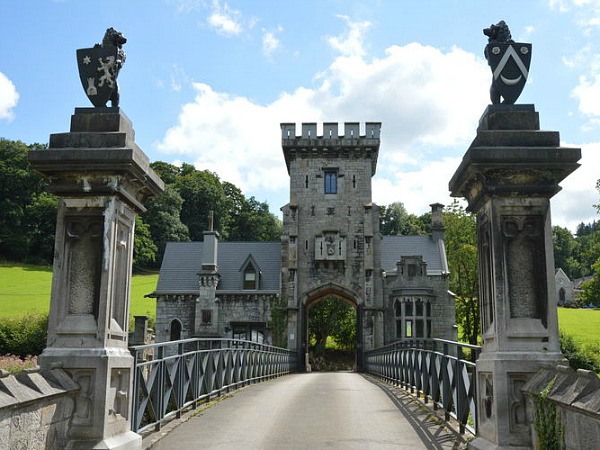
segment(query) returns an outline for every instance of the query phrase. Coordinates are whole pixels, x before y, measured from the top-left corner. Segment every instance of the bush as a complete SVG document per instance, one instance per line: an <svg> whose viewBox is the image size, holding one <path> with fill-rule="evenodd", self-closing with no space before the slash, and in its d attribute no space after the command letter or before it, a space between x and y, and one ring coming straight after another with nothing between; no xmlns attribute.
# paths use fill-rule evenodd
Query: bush
<svg viewBox="0 0 600 450"><path fill-rule="evenodd" d="M39 355L46 346L48 321L48 314L33 313L22 316L11 318L4 318L0 320L0 355L15 355L23 359L30 355Z"/></svg>
<svg viewBox="0 0 600 450"><path fill-rule="evenodd" d="M560 330L560 343L561 351L565 357L569 360L570 366L575 370L580 369L584 369L599 373L600 371L600 364L589 349L582 347L571 336Z"/></svg>

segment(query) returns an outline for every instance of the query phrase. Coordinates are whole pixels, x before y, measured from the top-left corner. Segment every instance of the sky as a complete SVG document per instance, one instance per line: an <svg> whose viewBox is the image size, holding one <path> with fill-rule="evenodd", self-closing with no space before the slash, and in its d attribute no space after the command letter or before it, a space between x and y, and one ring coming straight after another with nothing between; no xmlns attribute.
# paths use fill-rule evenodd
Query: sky
<svg viewBox="0 0 600 450"><path fill-rule="evenodd" d="M29 143L48 143L50 133L69 132L70 117L76 107L91 107L79 79L75 51L100 43L107 27L114 27L126 36L126 62L119 75L120 107L133 123L136 142L152 161L192 164L240 187L245 195L267 202L275 214L289 199L289 180L281 148L281 122L329 122L382 122L378 168L373 180L373 202L383 206L400 200L411 214L428 212L430 203L450 204L448 183L475 136L478 121L489 102L491 72L482 53L487 41L482 29L505 19L515 41L532 43L532 60L527 84L517 103L534 104L543 130L560 131L561 145L582 149L581 167L560 184L564 189L551 200L552 223L575 231L577 224L600 219L593 205L600 203L596 183L600 175L600 0L101 0L0 0L0 137Z"/></svg>

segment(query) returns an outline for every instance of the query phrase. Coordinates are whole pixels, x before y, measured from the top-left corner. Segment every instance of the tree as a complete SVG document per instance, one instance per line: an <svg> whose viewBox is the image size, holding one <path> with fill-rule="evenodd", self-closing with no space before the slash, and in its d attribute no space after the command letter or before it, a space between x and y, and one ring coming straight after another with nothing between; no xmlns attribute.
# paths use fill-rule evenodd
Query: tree
<svg viewBox="0 0 600 450"><path fill-rule="evenodd" d="M554 255L555 263L555 268L562 268L566 275L572 279L582 277L583 269L580 262L575 259L574 256L578 250L580 244L568 229L558 226L554 226L552 230Z"/></svg>
<svg viewBox="0 0 600 450"><path fill-rule="evenodd" d="M167 185L163 193L160 197L149 200L146 205L147 211L141 215L142 221L148 225L153 242L157 248L156 253L156 262L160 264L162 259L167 242L178 241L190 241L187 226L183 224L180 218L183 204L183 200L174 186Z"/></svg>
<svg viewBox="0 0 600 450"><path fill-rule="evenodd" d="M39 217L40 210L48 213L48 208L53 201L51 196L45 195L46 183L42 177L30 169L27 157L30 147L22 142L8 140L0 138L0 255L4 258L15 261L26 261L30 256L31 245L33 245L36 257L42 255L51 262L53 246L48 246L48 242L41 238L40 232L48 232L53 236L54 230L56 213L51 217ZM44 145L34 144L30 148L37 149L43 149ZM37 222L30 224L29 220Z"/></svg>
<svg viewBox="0 0 600 450"><path fill-rule="evenodd" d="M134 243L133 262L134 266L141 267L147 267L152 265L156 261L157 247L152 239L152 237L149 225L144 222L141 216L137 216L135 223L135 232Z"/></svg>
<svg viewBox="0 0 600 450"><path fill-rule="evenodd" d="M188 228L190 238L195 241L203 241L203 232L208 229L210 211L214 211L214 230L219 232L223 239L227 239L227 231L226 226L229 220L228 201L218 175L209 171L198 171L188 164L183 164L181 171L181 175L177 178L176 187L183 201L181 213L181 220Z"/></svg>
<svg viewBox="0 0 600 450"><path fill-rule="evenodd" d="M339 346L348 349L353 349L355 345L356 333L356 313L353 307L347 303L334 297L328 297L310 307L308 332L310 341L315 343L316 352L320 353L324 351L328 337L334 338Z"/></svg>
<svg viewBox="0 0 600 450"><path fill-rule="evenodd" d="M473 345L477 345L480 332L480 312L478 294L479 289L478 282L476 218L465 211L456 200L446 209L444 216L446 250L450 274L450 290L456 294L456 318L461 330L461 339Z"/></svg>
<svg viewBox="0 0 600 450"><path fill-rule="evenodd" d="M428 223L422 221L428 219L426 215L419 217L413 214L409 214L406 210L402 202L395 202L387 206L380 207L380 232L384 235L419 235L426 234L430 226L430 214Z"/></svg>

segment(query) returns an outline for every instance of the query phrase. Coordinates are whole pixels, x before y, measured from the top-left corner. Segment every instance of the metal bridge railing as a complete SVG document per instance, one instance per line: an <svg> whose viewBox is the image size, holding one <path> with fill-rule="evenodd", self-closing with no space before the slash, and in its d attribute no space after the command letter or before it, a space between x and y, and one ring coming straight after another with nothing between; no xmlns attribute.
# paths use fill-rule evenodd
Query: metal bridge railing
<svg viewBox="0 0 600 450"><path fill-rule="evenodd" d="M289 373L296 368L296 353L290 350L248 341L228 339L208 339L197 338L129 347L135 359L135 366L133 382L132 431L143 432L153 427L158 431L165 422L173 418L180 417L184 410L194 408L203 401L250 383L259 382Z"/></svg>
<svg viewBox="0 0 600 450"><path fill-rule="evenodd" d="M481 347L439 339L429 339L427 340L403 340L365 353L366 371L394 384L399 385L424 398L425 403L431 400L435 409L442 408L447 421L452 416L459 422L461 434L466 429L475 434L477 428L476 373L476 362Z"/></svg>

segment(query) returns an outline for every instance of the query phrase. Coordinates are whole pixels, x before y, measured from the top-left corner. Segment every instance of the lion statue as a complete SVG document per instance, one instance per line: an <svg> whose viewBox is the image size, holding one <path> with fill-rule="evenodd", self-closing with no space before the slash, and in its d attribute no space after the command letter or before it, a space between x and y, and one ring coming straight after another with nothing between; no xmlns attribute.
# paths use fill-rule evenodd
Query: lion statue
<svg viewBox="0 0 600 450"><path fill-rule="evenodd" d="M508 26L503 20L496 24L492 24L490 27L483 30L483 34L488 37L488 43L484 50L484 55L489 64L490 49L494 45L500 43L513 43L512 37ZM493 104L497 104L500 103L500 94L495 86L494 79L492 79L492 83L490 89L490 98Z"/></svg>
<svg viewBox="0 0 600 450"><path fill-rule="evenodd" d="M112 107L119 107L119 91L117 81L118 74L126 59L126 54L122 48L122 47L127 41L126 37L120 32L111 27L106 30L106 31L101 44L96 44L95 47L102 47L113 46L117 48L117 57L112 68L112 78L114 82L114 87L110 99Z"/></svg>

